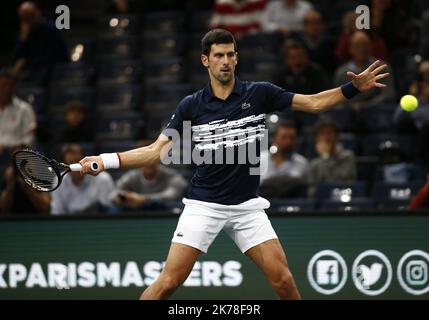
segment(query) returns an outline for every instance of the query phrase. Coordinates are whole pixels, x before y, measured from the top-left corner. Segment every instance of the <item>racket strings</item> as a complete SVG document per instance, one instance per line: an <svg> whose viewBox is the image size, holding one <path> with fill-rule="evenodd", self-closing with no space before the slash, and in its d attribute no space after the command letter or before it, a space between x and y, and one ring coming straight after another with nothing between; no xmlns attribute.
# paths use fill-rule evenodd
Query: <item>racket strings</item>
<svg viewBox="0 0 429 320"><path fill-rule="evenodd" d="M51 166L46 160L35 154L28 152L18 152L15 156L16 165L21 174L26 182L36 189L40 191L50 191L56 188L59 182L59 178L55 168L51 167Z"/></svg>

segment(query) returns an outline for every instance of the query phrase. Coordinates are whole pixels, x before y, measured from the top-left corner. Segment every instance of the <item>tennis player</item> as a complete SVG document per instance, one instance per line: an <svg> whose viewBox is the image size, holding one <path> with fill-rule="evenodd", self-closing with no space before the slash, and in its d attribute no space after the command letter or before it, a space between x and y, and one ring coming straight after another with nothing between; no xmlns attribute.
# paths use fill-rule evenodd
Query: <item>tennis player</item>
<svg viewBox="0 0 429 320"><path fill-rule="evenodd" d="M301 299L288 264L284 250L264 210L270 206L268 201L258 196L260 177L249 173L251 164L199 164L191 181L187 197L183 199L185 206L173 236L165 266L157 280L142 293L141 299L166 299L186 280L200 254L205 253L221 230L225 230L242 252L250 258L262 271L280 299ZM207 69L210 81L206 87L184 98L179 104L166 129L183 130L183 121L190 121L192 126L192 138L199 149L237 148L240 145L254 142L265 126L265 114L290 108L296 110L314 113L320 113L355 96L361 92L376 88L384 88L384 84L377 82L390 74L381 72L387 66L377 61L360 74L347 73L351 81L340 87L311 95L295 94L268 82L242 82L235 75L235 69L238 62L237 46L233 35L226 30L215 29L208 32L202 39L202 49L201 62ZM81 160L82 173L96 175L102 171L113 168L133 168L158 163L161 159L161 154L173 144L164 130L155 142L149 146L119 153L113 153L87 157ZM225 129L221 137L239 135L233 144L224 142L214 132L221 127ZM94 160L100 169L95 172L91 170L90 165ZM248 140L240 138L245 133Z"/></svg>

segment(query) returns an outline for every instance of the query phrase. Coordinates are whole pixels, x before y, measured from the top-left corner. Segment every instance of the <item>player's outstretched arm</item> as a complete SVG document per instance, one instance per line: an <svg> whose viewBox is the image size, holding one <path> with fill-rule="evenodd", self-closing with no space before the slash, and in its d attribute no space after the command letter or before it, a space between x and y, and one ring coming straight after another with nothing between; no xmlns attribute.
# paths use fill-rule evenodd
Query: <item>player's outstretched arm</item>
<svg viewBox="0 0 429 320"><path fill-rule="evenodd" d="M86 174L97 175L104 170L118 168L134 168L159 163L171 148L172 144L171 140L165 135L161 134L155 142L150 145L119 153L103 154L96 156L90 156L84 158L79 162L82 166L81 174ZM91 162L96 162L98 166L98 170L94 172L91 168Z"/></svg>
<svg viewBox="0 0 429 320"><path fill-rule="evenodd" d="M335 105L340 104L360 93L375 88L383 88L387 86L378 82L380 80L389 76L389 73L380 73L388 66L385 64L381 64L380 60L377 60L361 73L357 75L350 71L346 75L351 78L352 81L340 87L311 95L295 94L292 101L292 107L296 110L315 113L325 112Z"/></svg>

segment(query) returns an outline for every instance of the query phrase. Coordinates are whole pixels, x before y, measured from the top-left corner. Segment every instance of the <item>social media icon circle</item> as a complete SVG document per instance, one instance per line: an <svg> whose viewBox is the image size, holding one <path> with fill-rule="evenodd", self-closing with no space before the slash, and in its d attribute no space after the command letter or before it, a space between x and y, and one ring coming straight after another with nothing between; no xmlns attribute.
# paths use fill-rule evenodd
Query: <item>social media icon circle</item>
<svg viewBox="0 0 429 320"><path fill-rule="evenodd" d="M397 271L397 275L399 283L404 290L409 293L413 295L421 295L425 294L429 292L429 255L427 252L420 250L412 250L405 254L399 261Z"/></svg>
<svg viewBox="0 0 429 320"><path fill-rule="evenodd" d="M318 292L327 295L331 295L341 290L345 285L347 278L347 266L345 261L340 254L332 250L322 250L314 255L309 262L307 269L307 276L312 287Z"/></svg>
<svg viewBox="0 0 429 320"><path fill-rule="evenodd" d="M391 264L389 260L382 252L375 250L368 250L361 253L355 260L352 266L352 279L357 289L364 294L370 296L374 296L379 295L386 291L391 283L393 273Z"/></svg>

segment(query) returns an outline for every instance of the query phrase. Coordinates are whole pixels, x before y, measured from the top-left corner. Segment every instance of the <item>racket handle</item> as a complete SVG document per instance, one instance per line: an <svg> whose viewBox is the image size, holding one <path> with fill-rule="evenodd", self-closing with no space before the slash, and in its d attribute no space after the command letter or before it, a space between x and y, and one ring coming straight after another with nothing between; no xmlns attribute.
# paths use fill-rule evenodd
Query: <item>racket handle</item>
<svg viewBox="0 0 429 320"><path fill-rule="evenodd" d="M81 171L82 167L79 163L75 163L70 165L69 166L70 170L73 171ZM91 165L92 172L93 171L97 171L98 169L98 164L96 162L92 162Z"/></svg>

